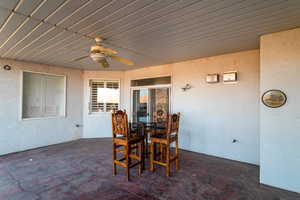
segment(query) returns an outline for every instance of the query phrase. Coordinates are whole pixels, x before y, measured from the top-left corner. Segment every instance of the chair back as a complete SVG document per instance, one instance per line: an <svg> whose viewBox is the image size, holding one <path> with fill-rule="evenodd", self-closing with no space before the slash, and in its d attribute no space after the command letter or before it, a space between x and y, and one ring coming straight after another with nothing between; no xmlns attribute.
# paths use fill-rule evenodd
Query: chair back
<svg viewBox="0 0 300 200"><path fill-rule="evenodd" d="M157 110L157 111L153 113L153 121L156 122L160 123L167 122L168 120L168 115L164 110L161 109Z"/></svg>
<svg viewBox="0 0 300 200"><path fill-rule="evenodd" d="M120 136L122 136L128 138L129 134L128 133L128 119L125 109L124 111L120 110L115 111L115 109L112 114L112 128L113 138Z"/></svg>
<svg viewBox="0 0 300 200"><path fill-rule="evenodd" d="M168 137L174 133L177 135L178 135L179 129L179 123L180 117L180 113L175 113L177 114L172 114L168 116L168 120L167 133L167 137Z"/></svg>

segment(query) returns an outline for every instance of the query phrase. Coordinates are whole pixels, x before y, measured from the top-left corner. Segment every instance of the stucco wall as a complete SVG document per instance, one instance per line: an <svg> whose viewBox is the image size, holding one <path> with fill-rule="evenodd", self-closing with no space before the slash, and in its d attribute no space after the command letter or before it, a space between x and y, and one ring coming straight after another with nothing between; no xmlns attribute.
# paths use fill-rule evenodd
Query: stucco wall
<svg viewBox="0 0 300 200"><path fill-rule="evenodd" d="M173 84L173 112L181 112L182 118L180 137L180 146L184 149L207 154L255 164L259 164L259 79L259 50L248 51L206 58L190 61L172 64ZM226 84L222 83L208 84L204 81L207 74L216 73L221 73L228 71L238 71L238 82L235 84ZM193 87L184 93L181 88L188 83ZM237 143L232 143L233 139L239 140Z"/></svg>
<svg viewBox="0 0 300 200"><path fill-rule="evenodd" d="M72 140L79 139L82 135L81 127L77 128L75 124L82 124L82 94L83 88L82 75L82 71L71 69L37 64L0 59L0 111L0 154L5 154L59 143ZM22 70L51 73L52 74L66 75L67 79L67 96L66 117L53 118L49 119L39 119L21 120L21 78ZM1 67L7 64L12 66L12 71L6 71Z"/></svg>
<svg viewBox="0 0 300 200"><path fill-rule="evenodd" d="M112 137L112 133L111 114L110 112L106 112L94 114L89 114L89 101L90 97L89 84L89 80L93 79L98 80L119 80L120 82L121 95L120 100L120 108L123 108L123 100L124 82L123 78L124 74L124 71L84 71L84 93L83 116L83 138L93 138Z"/></svg>
<svg viewBox="0 0 300 200"><path fill-rule="evenodd" d="M182 112L182 117L180 139L180 147L188 150L255 164L259 164L259 59L259 50L248 51L206 58L171 64L126 71L124 76L123 107L130 111L130 80L134 79L170 75L172 76L172 81L171 102L172 112ZM213 84L208 84L204 81L207 73L220 73L233 70L238 71L239 81L235 84L225 84L221 83ZM192 89L184 92L180 89L187 83L192 84ZM232 139L237 139L238 143L232 143Z"/></svg>
<svg viewBox="0 0 300 200"><path fill-rule="evenodd" d="M262 183L294 191L300 192L300 175L299 171L300 167L300 105L299 107L300 98L300 29L296 29L267 35L261 37L261 81L260 90L261 94L267 90L272 89L279 89L285 92L288 99L286 104L282 107L274 109L269 108L261 104L260 109L260 165L261 163L260 180Z"/></svg>

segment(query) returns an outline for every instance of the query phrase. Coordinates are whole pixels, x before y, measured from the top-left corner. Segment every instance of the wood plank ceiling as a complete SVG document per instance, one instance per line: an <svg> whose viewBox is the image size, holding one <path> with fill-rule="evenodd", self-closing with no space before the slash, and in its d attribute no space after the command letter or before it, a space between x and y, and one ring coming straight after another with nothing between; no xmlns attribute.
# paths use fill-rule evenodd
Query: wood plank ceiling
<svg viewBox="0 0 300 200"><path fill-rule="evenodd" d="M95 43L92 38L100 36L106 39L106 46L117 50L120 56L130 59L137 64L133 67L127 66L111 61L111 70L128 69L162 64L244 50L259 48L259 36L263 34L300 27L300 0L295 0L0 0L0 57L5 58L70 67L85 69L102 69L89 58L71 64L70 60L87 54L90 46Z"/></svg>

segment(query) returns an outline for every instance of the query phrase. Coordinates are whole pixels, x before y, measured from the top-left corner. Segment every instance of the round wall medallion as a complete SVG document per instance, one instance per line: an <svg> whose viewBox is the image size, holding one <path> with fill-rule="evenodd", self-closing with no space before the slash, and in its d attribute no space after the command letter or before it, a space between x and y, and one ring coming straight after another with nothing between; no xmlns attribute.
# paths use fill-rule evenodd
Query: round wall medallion
<svg viewBox="0 0 300 200"><path fill-rule="evenodd" d="M282 106L286 103L287 99L286 94L279 90L267 90L262 96L262 101L265 106L273 108L277 108Z"/></svg>

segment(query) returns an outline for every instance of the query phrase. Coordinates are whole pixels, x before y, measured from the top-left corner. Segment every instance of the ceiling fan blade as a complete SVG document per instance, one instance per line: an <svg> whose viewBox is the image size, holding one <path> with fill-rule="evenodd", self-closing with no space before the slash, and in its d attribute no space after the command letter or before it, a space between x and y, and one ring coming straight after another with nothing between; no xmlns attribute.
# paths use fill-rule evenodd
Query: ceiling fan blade
<svg viewBox="0 0 300 200"><path fill-rule="evenodd" d="M109 48L105 48L104 51L108 53L107 54L113 55L118 53L118 52L114 50Z"/></svg>
<svg viewBox="0 0 300 200"><path fill-rule="evenodd" d="M133 62L124 58L117 56L112 56L114 55L110 56L111 58L120 62L127 65L133 66L135 64Z"/></svg>
<svg viewBox="0 0 300 200"><path fill-rule="evenodd" d="M88 55L86 56L80 57L73 60L70 62L77 62L78 61L86 58L90 56Z"/></svg>
<svg viewBox="0 0 300 200"><path fill-rule="evenodd" d="M109 64L106 59L103 59L100 63L102 64L103 68L108 68L109 66Z"/></svg>

